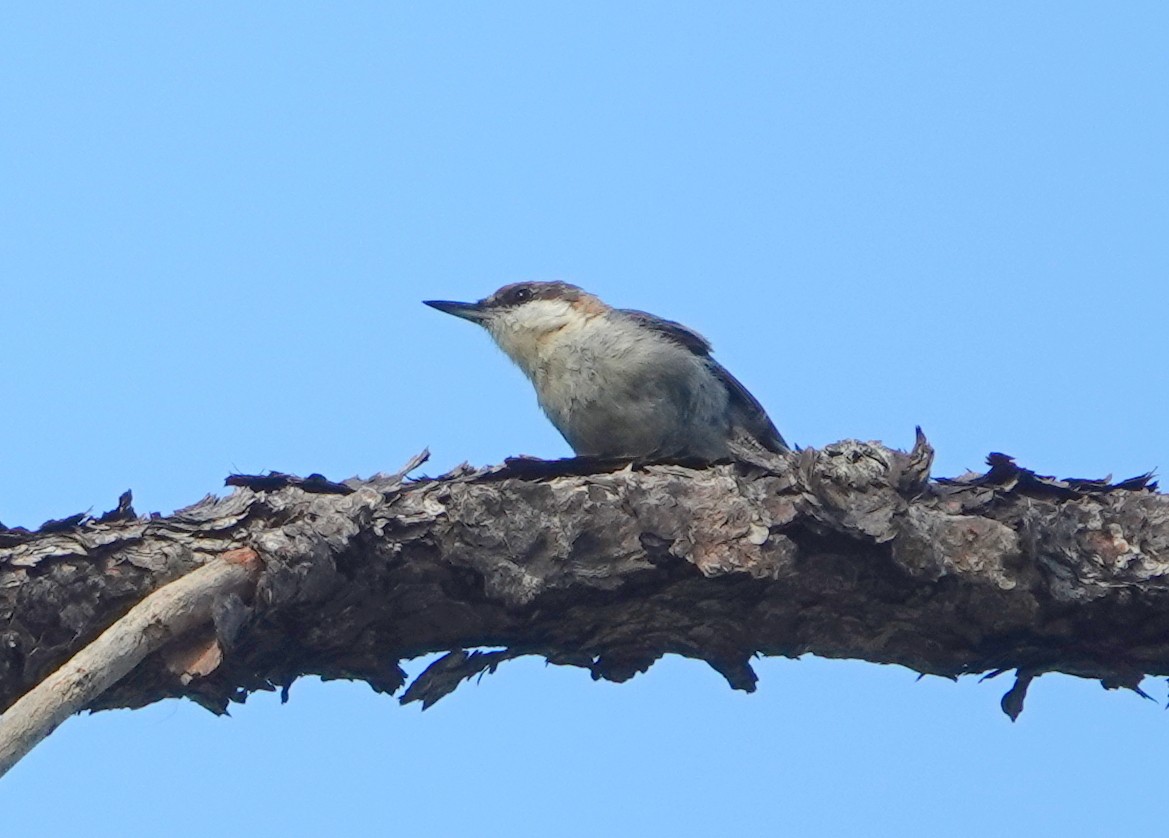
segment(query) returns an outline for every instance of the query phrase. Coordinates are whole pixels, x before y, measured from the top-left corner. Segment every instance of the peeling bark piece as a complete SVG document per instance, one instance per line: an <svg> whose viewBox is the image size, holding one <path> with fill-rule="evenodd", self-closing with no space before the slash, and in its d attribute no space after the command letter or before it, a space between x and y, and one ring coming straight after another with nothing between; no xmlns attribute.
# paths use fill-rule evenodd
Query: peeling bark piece
<svg viewBox="0 0 1169 838"><path fill-rule="evenodd" d="M1038 674L1030 670L1019 669L1014 684L1001 700L1001 706L1004 713L1008 715L1012 722L1016 722L1023 709L1028 688Z"/></svg>
<svg viewBox="0 0 1169 838"><path fill-rule="evenodd" d="M445 655L433 663L417 677L400 699L402 705L420 701L424 711L441 698L452 692L464 681L473 677L495 672L499 664L524 654L506 650L485 652L474 650L469 653L461 648Z"/></svg>
<svg viewBox="0 0 1169 838"><path fill-rule="evenodd" d="M265 475L232 474L224 480L227 486L248 488L258 492L270 492L289 487L295 487L307 492L313 493L346 495L355 490L342 483L335 483L316 473L303 478L278 472L270 472Z"/></svg>
<svg viewBox="0 0 1169 838"><path fill-rule="evenodd" d="M100 524L114 523L124 521L135 520L137 517L132 505L132 492L127 489L119 498L118 503L116 508L105 513L96 519L95 523Z"/></svg>
<svg viewBox="0 0 1169 838"><path fill-rule="evenodd" d="M179 645L165 652L164 658L167 668L180 679L184 687L197 678L205 677L213 672L223 660L223 650L215 636L204 636Z"/></svg>

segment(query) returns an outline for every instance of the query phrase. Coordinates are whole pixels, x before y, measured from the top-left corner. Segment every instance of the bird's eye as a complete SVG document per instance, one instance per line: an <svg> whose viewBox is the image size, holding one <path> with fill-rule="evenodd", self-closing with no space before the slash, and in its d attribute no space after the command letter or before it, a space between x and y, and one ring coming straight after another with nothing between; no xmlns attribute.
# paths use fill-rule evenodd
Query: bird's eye
<svg viewBox="0 0 1169 838"><path fill-rule="evenodd" d="M530 288L522 287L515 290L512 296L515 303L522 303L532 299L532 292Z"/></svg>

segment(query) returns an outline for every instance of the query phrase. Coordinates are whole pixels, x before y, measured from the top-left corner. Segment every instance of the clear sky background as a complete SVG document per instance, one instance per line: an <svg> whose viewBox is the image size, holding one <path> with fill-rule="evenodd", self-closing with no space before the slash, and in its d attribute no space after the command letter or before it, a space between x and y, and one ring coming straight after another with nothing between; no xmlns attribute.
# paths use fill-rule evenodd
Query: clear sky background
<svg viewBox="0 0 1169 838"><path fill-rule="evenodd" d="M1169 3L923 2L858 3L6 3L0 9L0 522L30 526L85 509L106 510L130 487L139 511L172 511L220 488L229 471L321 472L335 479L393 469L429 445L427 474L522 453L558 458L570 451L539 412L528 384L477 328L419 305L422 298L478 299L508 281L557 278L698 328L767 408L789 441L816 446L850 436L907 448L919 423L937 448L936 475L956 475L997 449L1046 474L1125 477L1169 464L1165 414L1169 374ZM586 672L517 661L422 713L359 684L298 682L287 705L261 693L223 719L181 702L72 719L0 782L4 835L88 836L245 834L718 835L738 831L811 835L1104 835L1165 826L1161 770L1169 743L1165 681L1145 682L1156 703L1059 675L1038 680L1016 725L997 706L1010 682L920 680L904 669L815 659L761 661L758 693L736 694L706 665L670 658L626 685L592 684Z"/></svg>

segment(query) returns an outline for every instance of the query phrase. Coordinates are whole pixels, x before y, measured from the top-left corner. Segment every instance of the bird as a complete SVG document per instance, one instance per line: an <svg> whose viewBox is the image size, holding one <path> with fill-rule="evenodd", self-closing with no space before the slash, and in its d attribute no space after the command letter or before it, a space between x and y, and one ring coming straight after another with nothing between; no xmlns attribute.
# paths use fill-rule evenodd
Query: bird
<svg viewBox="0 0 1169 838"><path fill-rule="evenodd" d="M423 304L482 326L534 385L540 407L579 458L696 461L707 463L730 460L757 462L790 449L759 401L725 368L711 356L712 346L701 334L679 323L638 310L615 308L575 285L560 281L534 281L508 284L477 303L427 299Z"/></svg>

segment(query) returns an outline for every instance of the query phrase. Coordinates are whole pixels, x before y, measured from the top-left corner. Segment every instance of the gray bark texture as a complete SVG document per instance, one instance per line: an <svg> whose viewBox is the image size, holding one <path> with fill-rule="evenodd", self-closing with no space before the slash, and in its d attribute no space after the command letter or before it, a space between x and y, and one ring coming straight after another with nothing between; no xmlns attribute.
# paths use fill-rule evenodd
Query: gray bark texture
<svg viewBox="0 0 1169 838"><path fill-rule="evenodd" d="M153 654L89 705L89 709L136 706L183 695L219 713L253 690L287 689L301 674L360 680L390 694L407 685L400 661L433 652L447 652L403 691L402 700L432 703L469 677L522 654L587 668L595 678L625 681L668 652L706 661L738 689L754 689L753 655L816 655L896 664L940 676L1018 671L1002 706L1013 718L1021 709L1027 683L1045 671L1068 673L1139 691L1142 676L1169 674L1169 501L1145 476L1120 483L1044 478L992 454L988 473L930 481L931 450L921 435L910 453L852 440L779 457L771 464L722 464L709 467L519 460L489 469L460 468L439 478L411 480L401 474L335 484L320 477L234 476L232 495L209 497L168 517L138 517L127 494L110 514L49 522L36 532L0 527L0 709L9 707L151 592L233 549L252 548L263 563L254 586L216 601L211 621Z"/></svg>

